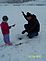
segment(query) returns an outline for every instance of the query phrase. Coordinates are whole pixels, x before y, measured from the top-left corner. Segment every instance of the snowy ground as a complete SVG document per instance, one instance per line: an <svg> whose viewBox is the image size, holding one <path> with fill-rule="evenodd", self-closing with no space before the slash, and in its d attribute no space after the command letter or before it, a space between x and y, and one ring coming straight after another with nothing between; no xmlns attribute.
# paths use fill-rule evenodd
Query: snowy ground
<svg viewBox="0 0 46 61"><path fill-rule="evenodd" d="M2 16L5 15L7 15L9 18L9 22L8 20L9 25L11 25L15 23L17 25L15 27L10 30L10 36L11 42L16 43L22 42L25 43L21 45L16 47L17 46L8 46L0 47L0 61L46 61L46 6L0 6L0 24L2 20ZM22 35L24 38L22 40L18 40L18 37L22 36L21 35L21 33L24 28L25 27L23 27L25 23L27 23L22 14L21 11L24 11L26 14L27 11L31 12L31 13L36 15L39 21L41 26L41 30L40 31L39 36L36 37L32 39L28 39L28 36L26 39L26 35ZM0 44L1 44L5 43L3 41L3 35L2 37L1 28L0 30Z"/></svg>

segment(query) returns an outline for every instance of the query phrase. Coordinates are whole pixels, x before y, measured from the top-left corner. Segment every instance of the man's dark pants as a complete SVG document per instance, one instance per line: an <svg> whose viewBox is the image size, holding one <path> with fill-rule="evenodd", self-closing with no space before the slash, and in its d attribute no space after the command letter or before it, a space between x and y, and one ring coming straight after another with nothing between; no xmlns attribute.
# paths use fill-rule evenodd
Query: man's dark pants
<svg viewBox="0 0 46 61"><path fill-rule="evenodd" d="M33 38L33 37L38 35L38 32L29 32L27 31L28 35L29 38ZM29 29L29 25L27 24L24 25L25 30L29 30L27 29Z"/></svg>

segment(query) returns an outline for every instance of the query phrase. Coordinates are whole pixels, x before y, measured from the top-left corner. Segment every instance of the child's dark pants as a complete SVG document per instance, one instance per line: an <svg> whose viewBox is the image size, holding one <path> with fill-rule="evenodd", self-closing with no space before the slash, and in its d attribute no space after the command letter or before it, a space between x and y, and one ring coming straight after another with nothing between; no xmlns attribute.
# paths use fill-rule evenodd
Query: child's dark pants
<svg viewBox="0 0 46 61"><path fill-rule="evenodd" d="M4 34L6 35L3 35L4 42L7 44L7 43L11 43L10 42L9 34Z"/></svg>

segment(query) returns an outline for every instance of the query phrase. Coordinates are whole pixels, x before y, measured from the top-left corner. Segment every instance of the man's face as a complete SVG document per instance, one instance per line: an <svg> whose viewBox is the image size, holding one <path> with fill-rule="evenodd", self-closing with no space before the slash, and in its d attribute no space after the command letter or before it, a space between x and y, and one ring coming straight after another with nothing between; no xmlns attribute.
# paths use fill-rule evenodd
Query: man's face
<svg viewBox="0 0 46 61"><path fill-rule="evenodd" d="M32 17L30 16L26 18L29 20L30 21Z"/></svg>

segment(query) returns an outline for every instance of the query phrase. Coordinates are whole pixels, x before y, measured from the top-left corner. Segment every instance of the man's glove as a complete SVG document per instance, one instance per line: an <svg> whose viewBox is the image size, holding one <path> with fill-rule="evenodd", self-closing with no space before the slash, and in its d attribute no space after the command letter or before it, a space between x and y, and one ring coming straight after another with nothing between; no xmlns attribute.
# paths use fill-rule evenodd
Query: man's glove
<svg viewBox="0 0 46 61"><path fill-rule="evenodd" d="M23 10L22 13L23 14L24 14Z"/></svg>
<svg viewBox="0 0 46 61"><path fill-rule="evenodd" d="M25 31L26 30L22 31L22 34L26 33L25 32Z"/></svg>

